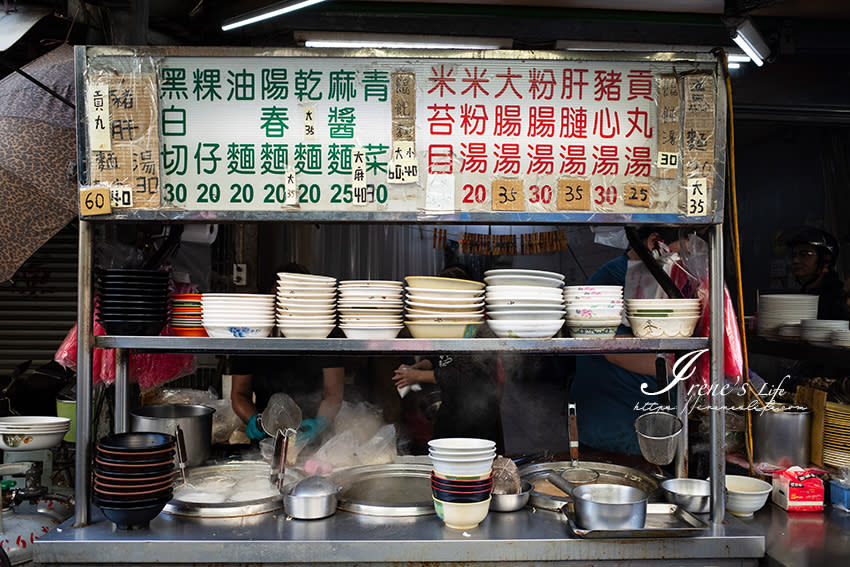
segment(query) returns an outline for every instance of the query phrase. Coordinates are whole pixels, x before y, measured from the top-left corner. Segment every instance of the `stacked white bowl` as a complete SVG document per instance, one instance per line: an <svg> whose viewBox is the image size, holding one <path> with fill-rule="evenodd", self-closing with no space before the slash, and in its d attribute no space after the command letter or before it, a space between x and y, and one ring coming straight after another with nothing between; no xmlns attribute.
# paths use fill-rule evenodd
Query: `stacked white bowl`
<svg viewBox="0 0 850 567"><path fill-rule="evenodd" d="M479 326L483 323L484 315L484 284L479 282L452 278L424 276L406 276L405 281L407 294L405 298L405 324L414 338L465 338L474 336Z"/></svg>
<svg viewBox="0 0 850 567"><path fill-rule="evenodd" d="M496 455L495 443L491 440L474 438L440 438L429 441L429 455L433 465L432 478L432 488L434 479L439 482L452 481L463 483L477 483L485 480L491 485L493 474L492 466ZM489 494L485 494L485 499L472 503L460 503L441 500L434 496L435 511L448 527L465 530L474 528L487 516L491 498Z"/></svg>
<svg viewBox="0 0 850 567"><path fill-rule="evenodd" d="M611 285L583 285L581 286L568 286L564 288L563 294L566 311L566 326L571 336L575 338L611 338L616 336L616 331L622 320L623 298L623 287Z"/></svg>
<svg viewBox="0 0 850 567"><path fill-rule="evenodd" d="M486 291L485 296L487 307L488 325L499 338L549 338L558 333L564 323L564 310L562 294L564 275L540 270L514 269L496 269L485 272Z"/></svg>
<svg viewBox="0 0 850 567"><path fill-rule="evenodd" d="M830 337L831 342L833 346L841 347L846 348L850 348L850 331L846 330L841 330L837 331L833 331Z"/></svg>
<svg viewBox="0 0 850 567"><path fill-rule="evenodd" d="M699 299L626 299L626 311L634 336L641 338L679 338L692 336L700 317L701 311Z"/></svg>
<svg viewBox="0 0 850 567"><path fill-rule="evenodd" d="M277 302L276 316L278 329L283 336L289 338L326 338L336 325L336 295L337 279L328 276L285 272L279 272L276 298Z"/></svg>
<svg viewBox="0 0 850 567"><path fill-rule="evenodd" d="M801 321L801 339L808 342L828 346L832 344L832 334L836 331L846 331L850 330L850 323L846 320L833 320L805 319Z"/></svg>
<svg viewBox="0 0 850 567"><path fill-rule="evenodd" d="M348 280L339 282L339 291L338 310L340 318L340 327L346 337L354 339L394 339L403 327L402 320L403 306L402 295L403 291L402 282L382 280Z"/></svg>
<svg viewBox="0 0 850 567"><path fill-rule="evenodd" d="M203 326L209 336L221 338L226 337L251 338L266 337L270 335L275 323L274 313L275 295L258 294L210 293L202 295L201 301Z"/></svg>
<svg viewBox="0 0 850 567"><path fill-rule="evenodd" d="M42 416L9 416L0 418L0 448L4 451L27 451L52 448L60 444L64 436L70 430L70 419L62 417Z"/></svg>
<svg viewBox="0 0 850 567"><path fill-rule="evenodd" d="M818 296L805 294L767 294L759 296L757 326L758 335L770 337L775 336L779 327L783 325L798 324L805 319L817 319Z"/></svg>

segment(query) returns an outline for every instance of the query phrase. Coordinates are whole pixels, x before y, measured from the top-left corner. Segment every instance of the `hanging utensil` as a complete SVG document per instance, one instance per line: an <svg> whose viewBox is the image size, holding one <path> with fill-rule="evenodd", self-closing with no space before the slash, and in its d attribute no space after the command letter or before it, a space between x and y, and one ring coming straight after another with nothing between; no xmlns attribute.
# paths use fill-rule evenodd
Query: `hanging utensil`
<svg viewBox="0 0 850 567"><path fill-rule="evenodd" d="M276 484L279 491L283 489L285 482L286 461L288 452L290 438L296 434L296 429L289 428L282 432L282 452L280 462L279 461Z"/></svg>
<svg viewBox="0 0 850 567"><path fill-rule="evenodd" d="M279 430L275 433L273 444L273 454L270 466L270 472L269 481L275 485L277 482L277 477L279 470L284 438L283 432Z"/></svg>
<svg viewBox="0 0 850 567"><path fill-rule="evenodd" d="M185 470L187 461L187 452L184 435L183 431L179 425L176 428L177 450L178 462L184 485L188 484Z"/></svg>
<svg viewBox="0 0 850 567"><path fill-rule="evenodd" d="M599 476L598 472L584 467L580 467L578 462L579 452L579 444L577 428L577 409L575 403L568 403L568 428L571 464L569 468L565 469L561 474L562 478L574 484L584 484L594 482Z"/></svg>

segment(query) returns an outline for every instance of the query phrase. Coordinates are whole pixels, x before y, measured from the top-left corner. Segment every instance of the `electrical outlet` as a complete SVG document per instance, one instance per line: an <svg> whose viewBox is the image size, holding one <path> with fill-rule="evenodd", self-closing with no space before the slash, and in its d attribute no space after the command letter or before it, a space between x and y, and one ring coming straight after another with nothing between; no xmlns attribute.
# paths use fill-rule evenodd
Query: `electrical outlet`
<svg viewBox="0 0 850 567"><path fill-rule="evenodd" d="M246 264L233 264L233 284L239 286L243 286L247 285L247 271Z"/></svg>

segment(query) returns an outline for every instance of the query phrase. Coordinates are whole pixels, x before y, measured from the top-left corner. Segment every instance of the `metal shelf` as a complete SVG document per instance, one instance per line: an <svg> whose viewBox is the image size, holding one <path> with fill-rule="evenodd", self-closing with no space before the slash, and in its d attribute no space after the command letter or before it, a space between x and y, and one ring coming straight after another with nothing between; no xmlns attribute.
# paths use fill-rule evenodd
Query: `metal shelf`
<svg viewBox="0 0 850 567"><path fill-rule="evenodd" d="M133 349L139 351L161 351L191 353L231 354L236 353L326 354L332 352L352 355L383 353L441 353L445 352L464 353L508 352L513 353L586 354L601 354L615 352L689 351L708 348L708 338L698 337L675 339L641 339L624 337L609 339L586 339L564 338L542 339L489 338L473 339L418 339L364 340L340 338L313 339L265 338L220 338L124 336L95 336L95 347Z"/></svg>

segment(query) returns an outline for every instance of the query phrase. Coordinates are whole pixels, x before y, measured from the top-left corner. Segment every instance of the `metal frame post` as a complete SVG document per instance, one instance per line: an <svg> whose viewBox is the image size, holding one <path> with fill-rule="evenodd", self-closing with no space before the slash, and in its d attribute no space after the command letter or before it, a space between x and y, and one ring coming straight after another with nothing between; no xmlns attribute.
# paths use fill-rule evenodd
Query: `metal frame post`
<svg viewBox="0 0 850 567"><path fill-rule="evenodd" d="M115 404L114 429L116 433L124 433L129 431L128 407L128 396L129 350L124 348L115 349Z"/></svg>
<svg viewBox="0 0 850 567"><path fill-rule="evenodd" d="M90 222L81 219L79 223L78 245L79 249L78 270L77 341L77 377L75 491L75 509L76 519L75 526L82 527L89 523L89 466L91 446L91 417L93 334L92 278L93 250L93 234L94 228Z"/></svg>
<svg viewBox="0 0 850 567"><path fill-rule="evenodd" d="M723 243L722 224L713 225L710 235L709 289L710 329L709 343L710 347L710 450L711 512L711 521L716 524L723 523L725 511L725 418L724 371L724 288L723 265Z"/></svg>

